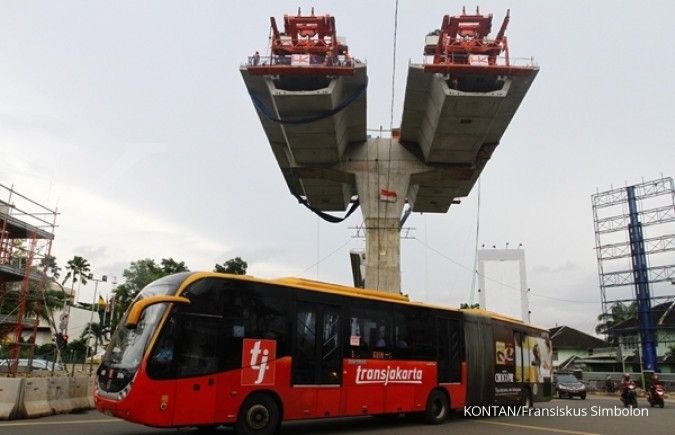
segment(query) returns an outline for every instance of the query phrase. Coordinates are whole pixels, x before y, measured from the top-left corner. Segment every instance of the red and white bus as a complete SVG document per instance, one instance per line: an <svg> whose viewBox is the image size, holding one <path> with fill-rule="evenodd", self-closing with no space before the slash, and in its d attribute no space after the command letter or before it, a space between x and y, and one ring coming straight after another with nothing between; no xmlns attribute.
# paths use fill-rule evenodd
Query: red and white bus
<svg viewBox="0 0 675 435"><path fill-rule="evenodd" d="M138 295L115 332L97 374L95 401L99 411L134 422L155 427L168 427L233 425L242 434L266 434L275 432L282 421L333 417L409 413L421 413L429 423L440 424L452 410L474 405L526 405L551 399L551 349L547 331L484 310L459 310L408 301L408 297L293 278L267 280L250 277L203 272L174 274L151 283Z"/></svg>

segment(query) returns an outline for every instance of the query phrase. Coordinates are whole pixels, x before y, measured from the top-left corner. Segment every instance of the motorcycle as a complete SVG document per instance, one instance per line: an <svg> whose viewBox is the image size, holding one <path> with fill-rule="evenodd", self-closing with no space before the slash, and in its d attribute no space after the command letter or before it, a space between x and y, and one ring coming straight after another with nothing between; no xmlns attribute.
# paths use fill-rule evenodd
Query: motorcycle
<svg viewBox="0 0 675 435"><path fill-rule="evenodd" d="M662 384L652 385L652 386L649 390L647 397L649 403L652 407L657 406L663 409L664 405L664 399L665 389Z"/></svg>
<svg viewBox="0 0 675 435"><path fill-rule="evenodd" d="M636 390L635 383L631 381L631 382L623 386L621 397L621 401L622 401L625 407L632 407L637 408L638 404L637 403L637 395Z"/></svg>

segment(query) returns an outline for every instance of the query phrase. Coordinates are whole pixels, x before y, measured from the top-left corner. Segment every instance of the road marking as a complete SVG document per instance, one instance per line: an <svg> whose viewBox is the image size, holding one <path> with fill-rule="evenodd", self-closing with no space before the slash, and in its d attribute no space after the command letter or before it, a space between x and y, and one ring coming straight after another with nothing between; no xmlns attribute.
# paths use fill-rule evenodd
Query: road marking
<svg viewBox="0 0 675 435"><path fill-rule="evenodd" d="M123 420L117 419L93 419L89 420L79 420L65 421L43 422L24 422L4 423L0 423L0 427L7 427L30 426L37 426L58 425L81 424L109 423L116 422L123 422Z"/></svg>
<svg viewBox="0 0 675 435"><path fill-rule="evenodd" d="M551 428L538 426L525 425L499 422L479 420L471 420L472 422L484 424L488 424L521 428L543 431L559 433L573 434L582 435L600 435L600 434L588 432L584 432L569 430Z"/></svg>

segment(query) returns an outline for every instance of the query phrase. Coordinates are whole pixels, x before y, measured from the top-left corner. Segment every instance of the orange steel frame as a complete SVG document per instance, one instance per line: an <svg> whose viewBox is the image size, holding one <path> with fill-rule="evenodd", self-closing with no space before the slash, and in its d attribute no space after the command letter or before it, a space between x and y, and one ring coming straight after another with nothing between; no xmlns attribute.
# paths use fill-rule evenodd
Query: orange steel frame
<svg viewBox="0 0 675 435"><path fill-rule="evenodd" d="M347 54L347 47L337 41L335 19L332 15L315 16L312 8L312 13L309 17L300 15L300 9L296 16L284 15L284 33L280 32L274 17L270 17L271 26L270 47L270 56L286 56L297 54L319 55L334 58L330 65L295 66L274 64L264 65L250 65L247 69L251 74L260 75L278 74L299 75L353 75L353 67L349 65L337 65L337 56ZM290 37L290 43L282 40L282 36Z"/></svg>
<svg viewBox="0 0 675 435"><path fill-rule="evenodd" d="M436 44L429 44L425 46L424 51L425 56L433 56L433 62L424 66L425 72L472 74L529 75L532 71L531 67L511 66L508 42L505 32L510 20L510 13L509 9L494 40L487 37L492 30L492 14L481 15L477 7L475 14L466 14L464 7L461 15L451 16L445 15L443 19ZM487 57L487 65L474 65L470 63L470 55L481 55ZM497 65L497 58L503 51L505 59L503 65Z"/></svg>

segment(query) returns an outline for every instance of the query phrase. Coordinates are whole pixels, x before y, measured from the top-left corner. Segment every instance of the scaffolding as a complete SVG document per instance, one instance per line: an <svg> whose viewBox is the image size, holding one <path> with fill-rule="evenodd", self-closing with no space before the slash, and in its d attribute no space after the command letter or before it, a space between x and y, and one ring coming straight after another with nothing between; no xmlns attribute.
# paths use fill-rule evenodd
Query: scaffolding
<svg viewBox="0 0 675 435"><path fill-rule="evenodd" d="M0 338L3 350L9 349L9 362L6 373L10 376L16 376L20 356L25 356L32 360L40 318L40 314L48 283L48 272L51 262L51 252L57 213L11 188L0 183L0 314Z"/></svg>
<svg viewBox="0 0 675 435"><path fill-rule="evenodd" d="M637 303L637 321L631 327L639 338L642 363L645 370L658 370L656 349L659 335L656 330L661 326L654 321L653 305L675 299L675 281L675 206L675 191L672 177L661 178L621 188L615 188L592 195L596 248L603 314L606 320L612 317L612 307L619 303ZM616 326L607 331L608 339L615 341L626 330Z"/></svg>

